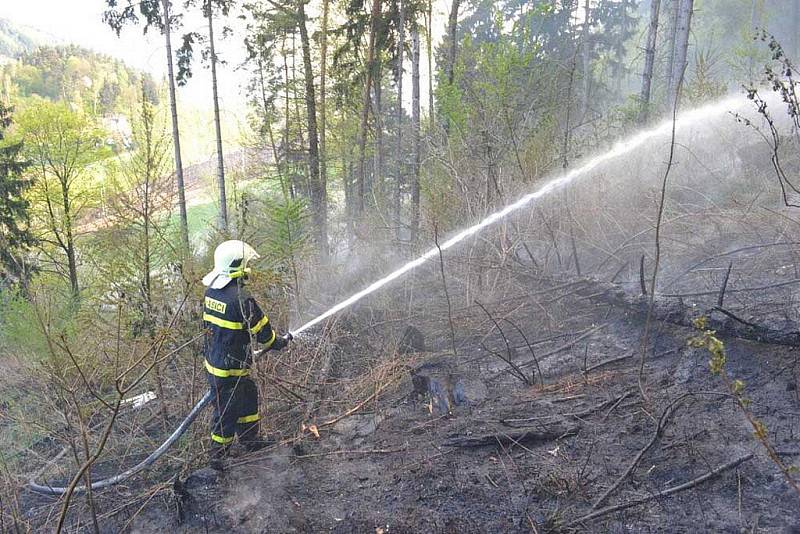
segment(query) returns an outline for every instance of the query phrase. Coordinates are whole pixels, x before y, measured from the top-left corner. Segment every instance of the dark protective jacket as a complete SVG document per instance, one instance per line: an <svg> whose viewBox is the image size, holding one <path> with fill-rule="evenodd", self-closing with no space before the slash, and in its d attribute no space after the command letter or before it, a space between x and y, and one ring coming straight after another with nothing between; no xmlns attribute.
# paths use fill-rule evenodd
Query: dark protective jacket
<svg viewBox="0 0 800 534"><path fill-rule="evenodd" d="M256 302L238 280L233 280L221 289L208 288L205 293L203 321L208 331L205 341L206 368L212 375L222 378L247 375L252 362L251 340L255 339L266 348L281 349L285 343L282 338L278 338L269 321Z"/></svg>

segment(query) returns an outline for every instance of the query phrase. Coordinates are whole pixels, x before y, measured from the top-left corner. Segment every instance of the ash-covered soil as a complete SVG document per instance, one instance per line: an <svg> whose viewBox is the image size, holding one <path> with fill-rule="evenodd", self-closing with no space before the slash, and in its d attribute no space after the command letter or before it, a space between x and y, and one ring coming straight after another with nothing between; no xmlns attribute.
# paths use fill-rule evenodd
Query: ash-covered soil
<svg viewBox="0 0 800 534"><path fill-rule="evenodd" d="M203 470L189 477L167 498L150 501L129 527L135 532L459 532L800 532L800 500L755 437L751 426L708 366L709 353L687 346L693 329L656 321L645 371L645 399L637 386L644 316L606 303L589 288L552 284L545 294L485 304L508 338L508 347L495 326L477 305L453 312L458 356L453 356L447 315L434 308L410 321L426 336L426 351L390 355L401 369L372 385L377 394L337 405L325 405L315 419L320 438L307 431L299 442L287 442L252 455L233 458L224 476L216 480ZM726 342L729 375L744 382L752 413L767 426L770 441L785 464L800 468L800 357L796 348L721 338ZM352 341L364 338L364 329L399 338L406 326L400 322L370 320L359 323L357 310L333 335L332 342L343 348L330 367L330 387L357 376L366 356ZM652 442L637 466L602 503L593 506L618 480L641 450ZM646 502L584 520L590 512L650 498ZM742 462L688 488L673 490L738 460ZM503 359L510 356L519 370L513 372ZM554 305L570 313L550 314ZM551 301L545 320L542 302ZM654 438L660 420L664 431Z"/></svg>

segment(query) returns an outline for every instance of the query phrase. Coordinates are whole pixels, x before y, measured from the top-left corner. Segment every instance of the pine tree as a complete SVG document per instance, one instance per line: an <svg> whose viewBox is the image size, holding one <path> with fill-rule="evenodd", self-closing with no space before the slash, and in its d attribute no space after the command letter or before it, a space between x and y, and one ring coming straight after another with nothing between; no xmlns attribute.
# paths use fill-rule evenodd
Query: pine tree
<svg viewBox="0 0 800 534"><path fill-rule="evenodd" d="M26 191L33 183L24 177L24 171L30 164L21 159L22 142L5 143L5 133L11 124L12 109L0 102L0 267L16 278L24 280L28 273L17 256L18 252L34 244L36 240L28 227L28 213L29 203L23 196Z"/></svg>

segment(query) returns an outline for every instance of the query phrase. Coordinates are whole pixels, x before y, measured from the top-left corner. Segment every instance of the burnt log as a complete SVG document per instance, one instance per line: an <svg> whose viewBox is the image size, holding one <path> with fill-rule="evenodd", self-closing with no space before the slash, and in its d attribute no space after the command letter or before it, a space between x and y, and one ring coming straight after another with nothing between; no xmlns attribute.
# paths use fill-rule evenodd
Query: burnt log
<svg viewBox="0 0 800 534"><path fill-rule="evenodd" d="M474 448L493 446L509 446L517 444L532 445L553 441L565 437L575 435L580 427L576 426L553 425L548 427L537 426L533 428L521 429L511 432L503 432L474 436L452 436L443 442L443 446L451 447Z"/></svg>
<svg viewBox="0 0 800 534"><path fill-rule="evenodd" d="M656 294L653 303L653 319L688 327L694 327L694 320L706 316L708 329L713 330L723 337L732 337L764 343L791 346L800 346L800 326L792 322L785 323L779 330L749 321L719 306L707 305L679 298ZM649 297L644 295L630 295L619 285L598 281L586 288L592 293L587 297L615 306L625 308L646 318L649 304Z"/></svg>

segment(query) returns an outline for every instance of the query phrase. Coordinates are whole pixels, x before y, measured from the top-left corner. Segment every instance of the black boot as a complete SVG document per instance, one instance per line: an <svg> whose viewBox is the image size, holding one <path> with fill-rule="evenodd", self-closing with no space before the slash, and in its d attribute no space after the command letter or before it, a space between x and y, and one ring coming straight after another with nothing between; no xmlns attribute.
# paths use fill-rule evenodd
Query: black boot
<svg viewBox="0 0 800 534"><path fill-rule="evenodd" d="M255 452L274 445L276 444L276 440L268 438L256 433L248 434L241 437L241 442L247 453Z"/></svg>
<svg viewBox="0 0 800 534"><path fill-rule="evenodd" d="M221 445L214 442L209 452L209 467L216 471L220 472L224 471L224 462L227 458L230 450L230 445Z"/></svg>

